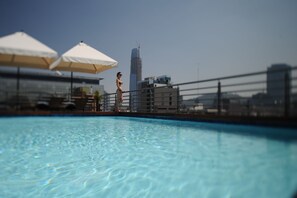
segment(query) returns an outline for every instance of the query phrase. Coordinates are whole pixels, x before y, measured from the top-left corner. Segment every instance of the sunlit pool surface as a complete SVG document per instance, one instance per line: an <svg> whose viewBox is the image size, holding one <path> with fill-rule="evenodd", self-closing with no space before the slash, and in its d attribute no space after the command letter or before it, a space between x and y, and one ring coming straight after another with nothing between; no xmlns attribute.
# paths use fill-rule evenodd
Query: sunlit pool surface
<svg viewBox="0 0 297 198"><path fill-rule="evenodd" d="M248 126L190 122L139 118L117 117L14 117L12 118L0 118L0 197L121 197L235 197L277 197L290 197L297 189L297 137L295 129L269 128Z"/></svg>

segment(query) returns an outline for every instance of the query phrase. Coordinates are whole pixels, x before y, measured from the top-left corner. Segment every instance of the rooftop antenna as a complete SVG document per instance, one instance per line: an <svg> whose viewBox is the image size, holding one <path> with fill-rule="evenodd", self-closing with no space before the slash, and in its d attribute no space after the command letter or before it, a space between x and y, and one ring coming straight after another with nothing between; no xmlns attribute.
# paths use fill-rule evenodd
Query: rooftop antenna
<svg viewBox="0 0 297 198"><path fill-rule="evenodd" d="M140 49L140 44L137 40L136 43L138 50Z"/></svg>

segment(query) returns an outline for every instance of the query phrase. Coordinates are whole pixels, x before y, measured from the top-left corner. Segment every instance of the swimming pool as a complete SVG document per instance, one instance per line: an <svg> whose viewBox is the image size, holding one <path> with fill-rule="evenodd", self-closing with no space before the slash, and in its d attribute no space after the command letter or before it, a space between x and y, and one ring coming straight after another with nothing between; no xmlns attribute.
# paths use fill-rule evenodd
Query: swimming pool
<svg viewBox="0 0 297 198"><path fill-rule="evenodd" d="M14 117L10 118L0 118L0 197L170 197L290 197L297 189L297 141L296 130L290 129L277 129L262 127L164 120L141 118L117 117Z"/></svg>

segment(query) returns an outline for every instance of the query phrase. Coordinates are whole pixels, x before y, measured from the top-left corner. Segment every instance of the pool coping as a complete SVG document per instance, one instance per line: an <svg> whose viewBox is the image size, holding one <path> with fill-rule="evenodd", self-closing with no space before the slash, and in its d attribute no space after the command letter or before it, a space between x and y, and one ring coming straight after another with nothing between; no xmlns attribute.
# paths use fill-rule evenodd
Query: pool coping
<svg viewBox="0 0 297 198"><path fill-rule="evenodd" d="M205 115L189 114L167 113L169 114L163 113L147 113L125 112L101 112L79 111L12 111L8 112L0 112L0 117L8 117L31 116L119 116L134 117L149 118L173 120L188 121L204 122L213 123L238 124L263 126L278 127L293 128L297 129L297 117L291 117L287 118L283 117L263 117L231 116Z"/></svg>
<svg viewBox="0 0 297 198"><path fill-rule="evenodd" d="M281 127L297 129L297 117L284 118L282 117L257 117L235 116L226 116L210 115L206 115L184 114L164 114L148 113L142 114L144 113L126 113L122 112L117 116L139 117L147 118L166 119L174 120L189 121L203 122L214 123L235 124L246 125L265 126L276 127Z"/></svg>
<svg viewBox="0 0 297 198"><path fill-rule="evenodd" d="M114 115L117 113L113 112L102 112L84 111L7 111L1 112L0 110L0 117L21 116L91 116L104 115L108 116L109 115Z"/></svg>

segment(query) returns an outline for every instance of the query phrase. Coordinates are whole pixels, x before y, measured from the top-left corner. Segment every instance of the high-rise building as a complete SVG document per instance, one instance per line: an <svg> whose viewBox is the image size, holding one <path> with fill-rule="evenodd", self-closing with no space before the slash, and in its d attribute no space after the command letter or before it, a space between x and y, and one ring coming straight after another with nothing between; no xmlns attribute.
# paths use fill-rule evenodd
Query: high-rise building
<svg viewBox="0 0 297 198"><path fill-rule="evenodd" d="M130 95L130 105L131 111L137 111L138 103L138 92L135 90L138 90L137 83L142 80L142 61L140 57L140 47L132 49L131 58L130 80L130 85L129 87L131 92Z"/></svg>
<svg viewBox="0 0 297 198"><path fill-rule="evenodd" d="M291 66L290 66L286 64L272 64L267 70L267 92L268 96L272 99L274 104L283 104L285 101L286 90L288 93L286 94L290 94L291 80Z"/></svg>

